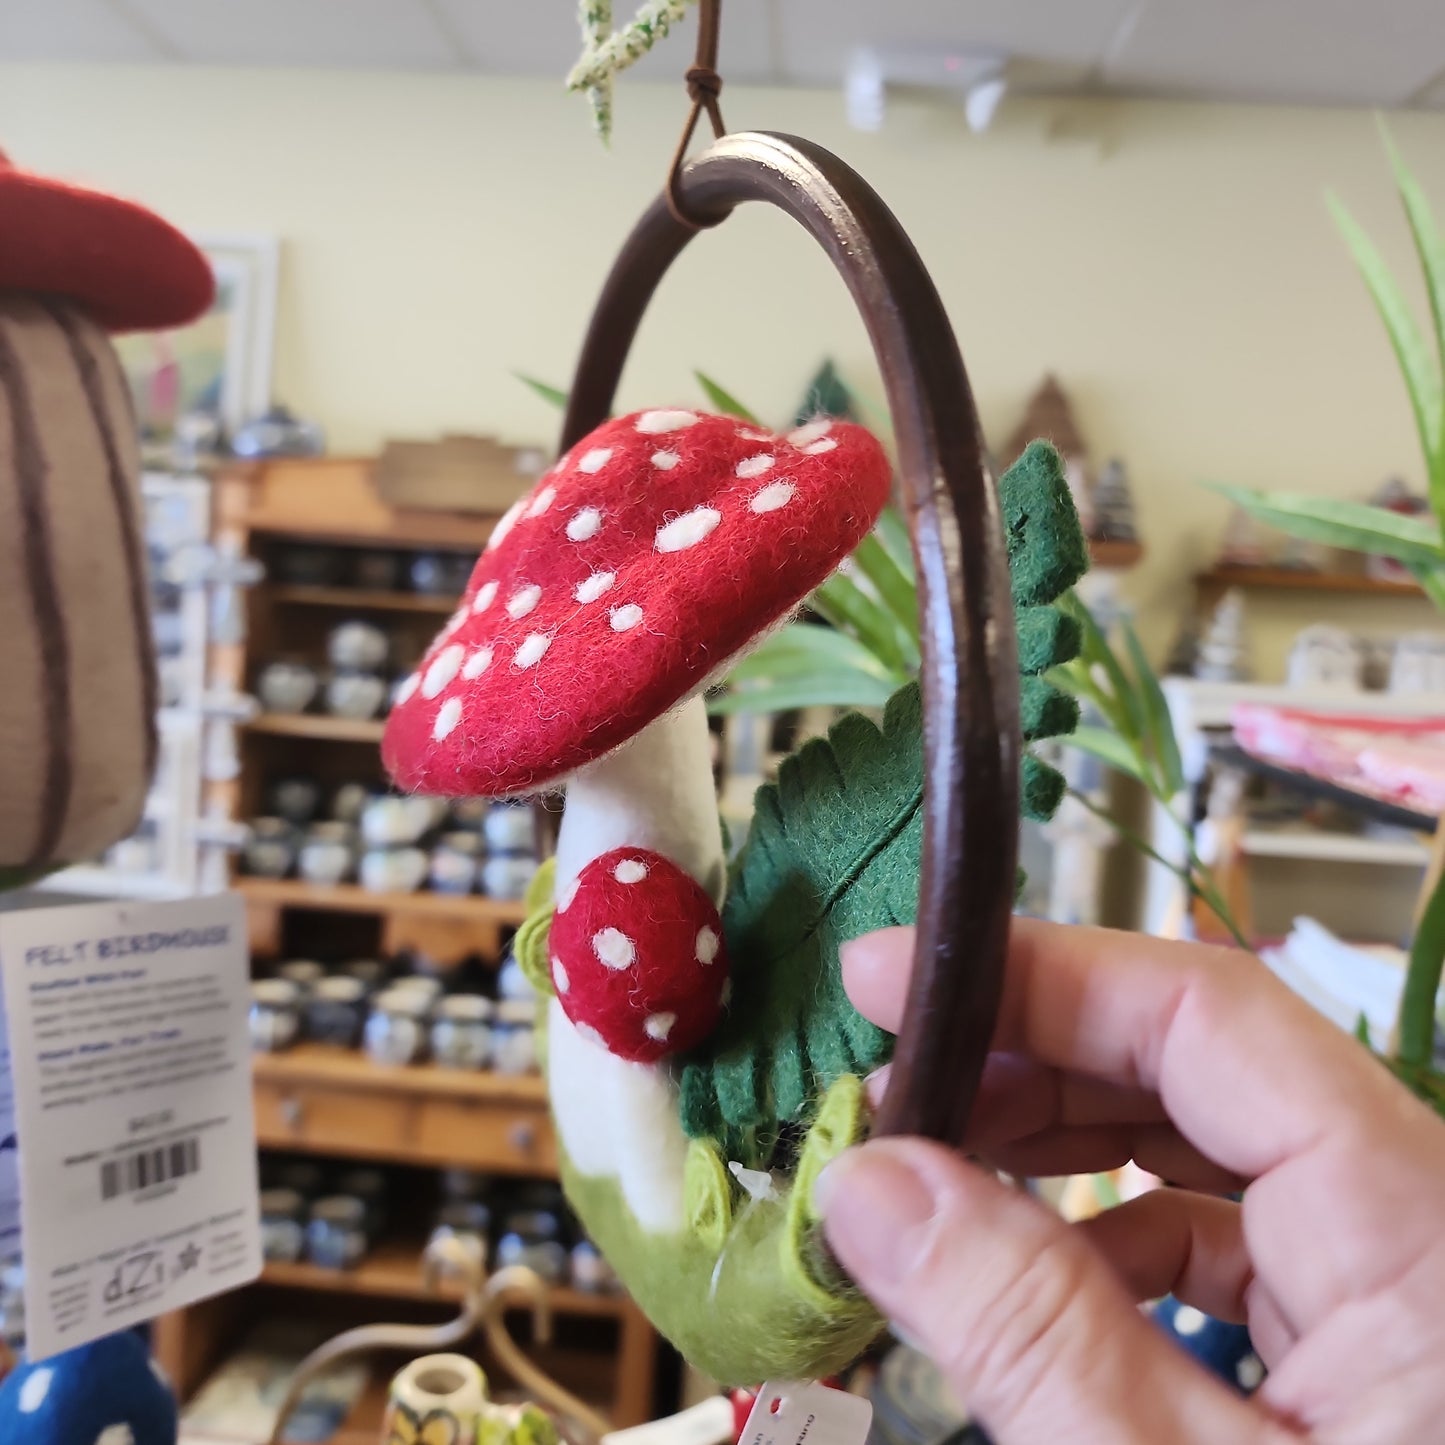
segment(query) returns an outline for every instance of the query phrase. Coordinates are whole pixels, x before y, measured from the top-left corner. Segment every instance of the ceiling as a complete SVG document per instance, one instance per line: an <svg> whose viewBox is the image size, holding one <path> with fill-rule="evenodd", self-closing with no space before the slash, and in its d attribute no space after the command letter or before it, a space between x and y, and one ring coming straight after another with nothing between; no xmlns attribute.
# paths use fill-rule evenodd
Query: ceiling
<svg viewBox="0 0 1445 1445"><path fill-rule="evenodd" d="M1087 90L1315 104L1445 107L1445 0L728 0L721 69L730 80L817 86L840 84L850 52L862 44L1003 52L1020 89ZM454 70L525 76L561 76L579 52L574 0L0 0L0 60L65 60ZM654 78L678 74L689 41L677 38L639 67ZM616 0L619 17L633 0Z"/></svg>

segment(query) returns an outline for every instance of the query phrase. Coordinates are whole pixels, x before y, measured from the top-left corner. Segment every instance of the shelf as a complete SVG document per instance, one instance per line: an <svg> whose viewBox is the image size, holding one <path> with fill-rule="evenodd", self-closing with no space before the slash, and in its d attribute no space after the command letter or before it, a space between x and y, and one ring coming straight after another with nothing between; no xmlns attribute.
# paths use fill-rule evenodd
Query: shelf
<svg viewBox="0 0 1445 1445"><path fill-rule="evenodd" d="M547 1095L545 1081L538 1075L509 1075L442 1068L431 1064L390 1067L376 1063L362 1051L315 1043L302 1043L282 1052L253 1055L253 1079L259 1084L281 1088L312 1088L349 1091L383 1090L391 1097L446 1098L474 1103L546 1108Z"/></svg>
<svg viewBox="0 0 1445 1445"><path fill-rule="evenodd" d="M1087 544L1092 567L1102 570L1120 570L1133 567L1143 558L1143 545L1136 541L1089 539Z"/></svg>
<svg viewBox="0 0 1445 1445"><path fill-rule="evenodd" d="M291 1264L267 1263L261 1281L272 1286L415 1301L460 1300L460 1290L445 1283L435 1290L428 1288L421 1271L422 1245L416 1241L388 1240L377 1244L356 1267L347 1271L333 1271L302 1262ZM563 1286L549 1290L549 1301L555 1314L607 1318L618 1318L635 1307L626 1296L618 1294L590 1294Z"/></svg>
<svg viewBox="0 0 1445 1445"><path fill-rule="evenodd" d="M1245 831L1240 846L1247 856L1331 862L1372 864L1390 866L1424 867L1428 861L1428 849L1414 839L1384 839L1367 836L1304 830L1256 828Z"/></svg>
<svg viewBox="0 0 1445 1445"><path fill-rule="evenodd" d="M524 902L502 900L471 894L455 895L423 891L412 893L377 893L349 883L326 887L301 880L242 876L236 879L233 887L249 901L277 907L378 915L404 913L519 928L527 916Z"/></svg>
<svg viewBox="0 0 1445 1445"><path fill-rule="evenodd" d="M1301 569L1242 566L1219 566L1197 575L1196 584L1212 588L1236 587L1277 590L1372 594L1392 596L1423 597L1422 589L1412 581L1391 581L1374 578L1363 572L1317 572Z"/></svg>
<svg viewBox="0 0 1445 1445"><path fill-rule="evenodd" d="M316 607L374 611L412 612L449 616L459 604L459 596L351 588L276 584L268 586L262 595L273 602Z"/></svg>
<svg viewBox="0 0 1445 1445"><path fill-rule="evenodd" d="M250 732L271 735L380 745L386 723L378 719L361 720L338 718L326 715L262 713L245 724Z"/></svg>

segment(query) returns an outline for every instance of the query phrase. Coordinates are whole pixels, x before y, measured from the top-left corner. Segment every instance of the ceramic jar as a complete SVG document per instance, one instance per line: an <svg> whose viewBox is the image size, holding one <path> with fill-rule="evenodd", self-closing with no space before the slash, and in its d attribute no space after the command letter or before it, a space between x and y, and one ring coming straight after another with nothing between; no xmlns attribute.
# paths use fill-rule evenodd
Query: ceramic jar
<svg viewBox="0 0 1445 1445"><path fill-rule="evenodd" d="M485 1203L478 1201L453 1201L443 1206L437 1217L437 1222L431 1234L429 1243L435 1243L443 1239L456 1239L475 1251L483 1269L487 1266L491 1225L491 1210Z"/></svg>
<svg viewBox="0 0 1445 1445"><path fill-rule="evenodd" d="M535 852L536 840L533 811L529 804L497 803L489 806L483 820L483 831L489 850L494 853L519 854L531 855Z"/></svg>
<svg viewBox="0 0 1445 1445"><path fill-rule="evenodd" d="M410 995L420 999L423 1010L429 1017L444 992L442 982L430 974L408 974L396 979L392 985L392 991Z"/></svg>
<svg viewBox="0 0 1445 1445"><path fill-rule="evenodd" d="M255 876L280 878L289 873L296 859L296 842L294 829L285 819L277 817L254 818L249 824L247 840L243 848L243 857L247 871Z"/></svg>
<svg viewBox="0 0 1445 1445"><path fill-rule="evenodd" d="M372 623L351 619L334 628L328 636L327 655L332 666L338 670L368 673L378 672L386 662L389 646L386 633Z"/></svg>
<svg viewBox="0 0 1445 1445"><path fill-rule="evenodd" d="M360 982L367 993L375 992L383 986L387 977L387 967L381 960L369 958L359 958L347 962L341 966L341 973Z"/></svg>
<svg viewBox="0 0 1445 1445"><path fill-rule="evenodd" d="M320 587L333 585L339 581L341 572L341 556L335 549L315 544L290 544L276 548L275 563L278 580L290 585Z"/></svg>
<svg viewBox="0 0 1445 1445"><path fill-rule="evenodd" d="M316 1041L346 1048L355 1047L361 1038L367 1012L365 985L353 977L335 976L321 979L312 991L305 1008L306 1031Z"/></svg>
<svg viewBox="0 0 1445 1445"><path fill-rule="evenodd" d="M461 1355L443 1354L421 1357L402 1370L392 1381L381 1436L386 1441L476 1442L487 1405L485 1377L476 1362Z"/></svg>
<svg viewBox="0 0 1445 1445"><path fill-rule="evenodd" d="M345 671L335 673L326 685L326 707L331 716L354 721L363 721L375 717L387 696L387 685L381 677L370 673Z"/></svg>
<svg viewBox="0 0 1445 1445"><path fill-rule="evenodd" d="M429 864L428 855L416 847L373 848L362 855L359 875L362 886L369 891L379 893L411 893L419 888L427 875Z"/></svg>
<svg viewBox="0 0 1445 1445"><path fill-rule="evenodd" d="M348 1195L334 1195L318 1200L312 1207L306 1234L307 1257L319 1267L335 1270L346 1270L358 1263L365 1253L369 1242L366 1230L366 1208L363 1201Z"/></svg>
<svg viewBox="0 0 1445 1445"><path fill-rule="evenodd" d="M535 1030L536 1004L533 1000L509 999L498 1002L494 1014L492 1050L492 1066L498 1073L517 1075L535 1072L538 1066Z"/></svg>
<svg viewBox="0 0 1445 1445"><path fill-rule="evenodd" d="M301 1022L300 992L295 985L283 979L256 980L251 987L251 1000L248 1017L248 1027L252 1049L258 1052L278 1052L290 1046L299 1034Z"/></svg>
<svg viewBox="0 0 1445 1445"><path fill-rule="evenodd" d="M371 798L361 812L361 831L364 842L370 847L387 847L412 844L421 838L431 824L432 810L426 797L385 795Z"/></svg>
<svg viewBox="0 0 1445 1445"><path fill-rule="evenodd" d="M459 595L466 589L474 563L470 554L438 553L419 553L414 556L409 569L409 576L412 586L417 592L443 596Z"/></svg>
<svg viewBox="0 0 1445 1445"><path fill-rule="evenodd" d="M430 1036L432 1057L437 1064L454 1069L478 1070L486 1068L491 1060L493 1039L492 1020L494 1005L490 999L476 995L460 994L443 998L437 1006Z"/></svg>
<svg viewBox="0 0 1445 1445"><path fill-rule="evenodd" d="M497 979L498 996L503 999L517 999L535 1002L536 993L515 955L509 950L498 972Z"/></svg>
<svg viewBox="0 0 1445 1445"><path fill-rule="evenodd" d="M257 680L257 692L266 710L273 713L298 714L305 712L315 698L319 689L319 677L314 669L302 663L275 660L263 669Z"/></svg>
<svg viewBox="0 0 1445 1445"><path fill-rule="evenodd" d="M296 959L284 962L276 969L277 977L293 985L303 1000L321 981L325 975L325 969L319 962L307 959Z"/></svg>
<svg viewBox="0 0 1445 1445"><path fill-rule="evenodd" d="M393 1066L403 1066L416 1062L424 1055L427 1043L427 1015L430 1007L424 997L414 990L392 988L378 995L375 999L365 1027L365 1046L368 1053L378 1063Z"/></svg>
<svg viewBox="0 0 1445 1445"><path fill-rule="evenodd" d="M517 901L523 899L539 865L533 856L498 855L487 858L481 869L482 890L490 897L501 900Z"/></svg>
<svg viewBox="0 0 1445 1445"><path fill-rule="evenodd" d="M370 789L362 782L348 782L340 785L333 793L330 806L330 815L334 820L352 825L358 824L365 808L373 795Z"/></svg>
<svg viewBox="0 0 1445 1445"><path fill-rule="evenodd" d="M291 777L278 780L269 790L270 805L274 813L295 827L304 827L312 822L319 806L321 790L316 780L304 777Z"/></svg>
<svg viewBox="0 0 1445 1445"><path fill-rule="evenodd" d="M366 1226L369 1237L375 1239L385 1230L388 1214L388 1192L386 1176L378 1169L362 1167L346 1171L337 1181L337 1193L360 1199L366 1210Z"/></svg>
<svg viewBox="0 0 1445 1445"><path fill-rule="evenodd" d="M436 891L451 894L463 894L471 892L477 879L480 842L476 835L468 832L450 832L443 835L431 856L429 872L430 886Z"/></svg>
<svg viewBox="0 0 1445 1445"><path fill-rule="evenodd" d="M354 850L348 838L350 828L344 824L324 824L313 826L298 854L298 871L303 879L317 886L326 887L334 886L345 880L351 872L355 855Z"/></svg>
<svg viewBox="0 0 1445 1445"><path fill-rule="evenodd" d="M302 1195L292 1189L278 1188L263 1191L260 1196L262 1256L269 1262L294 1263L304 1254L306 1204Z"/></svg>
<svg viewBox="0 0 1445 1445"><path fill-rule="evenodd" d="M517 1211L506 1217L496 1252L496 1267L500 1269L515 1265L530 1268L549 1284L556 1285L565 1282L569 1271L569 1254L560 1239L562 1225L556 1213L546 1210Z"/></svg>
<svg viewBox="0 0 1445 1445"><path fill-rule="evenodd" d="M594 1244L589 1239L583 1239L573 1246L570 1257L570 1276L573 1287L585 1293L604 1293L618 1288L618 1280L615 1272Z"/></svg>
<svg viewBox="0 0 1445 1445"><path fill-rule="evenodd" d="M25 1344L24 1267L20 1258L8 1258L0 1267L0 1341L17 1356L23 1349Z"/></svg>
<svg viewBox="0 0 1445 1445"><path fill-rule="evenodd" d="M289 1159L281 1163L275 1168L272 1180L274 1187L293 1190L308 1203L322 1195L325 1182L325 1172L318 1163L307 1159Z"/></svg>

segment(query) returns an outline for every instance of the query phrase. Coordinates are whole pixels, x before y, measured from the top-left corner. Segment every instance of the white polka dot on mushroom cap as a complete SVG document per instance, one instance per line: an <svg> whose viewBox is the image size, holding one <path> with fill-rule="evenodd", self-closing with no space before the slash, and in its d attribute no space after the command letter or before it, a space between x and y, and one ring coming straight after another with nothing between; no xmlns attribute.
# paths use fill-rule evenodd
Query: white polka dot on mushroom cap
<svg viewBox="0 0 1445 1445"><path fill-rule="evenodd" d="M676 451L664 449L653 453L651 457L651 465L658 470L669 471L675 468L681 462L681 455Z"/></svg>
<svg viewBox="0 0 1445 1445"><path fill-rule="evenodd" d="M602 513L598 508L589 506L579 510L570 518L565 529L566 535L571 541L578 542L589 540L599 531L602 521Z"/></svg>
<svg viewBox="0 0 1445 1445"><path fill-rule="evenodd" d="M638 604L627 604L612 609L610 613L610 625L615 632L624 632L630 630L641 622L644 615L643 610Z"/></svg>
<svg viewBox="0 0 1445 1445"><path fill-rule="evenodd" d="M648 877L648 867L641 859L624 859L613 868L613 875L616 881L625 884L635 884L644 880Z"/></svg>
<svg viewBox="0 0 1445 1445"><path fill-rule="evenodd" d="M469 609L464 605L456 610L448 619L439 636L444 639L453 633L468 619Z"/></svg>
<svg viewBox="0 0 1445 1445"><path fill-rule="evenodd" d="M574 900L579 888L579 878L575 876L565 882L556 892L556 912L564 913Z"/></svg>
<svg viewBox="0 0 1445 1445"><path fill-rule="evenodd" d="M659 1042L666 1041L677 1021L677 1014L670 1012L663 1012L649 1016L644 1023L644 1032L652 1039Z"/></svg>
<svg viewBox="0 0 1445 1445"><path fill-rule="evenodd" d="M673 432L695 425L700 419L697 414L684 410L659 409L643 412L635 421L635 428L638 433L646 435L655 435Z"/></svg>
<svg viewBox="0 0 1445 1445"><path fill-rule="evenodd" d="M474 614L479 614L485 611L495 599L498 589L498 581L490 580L480 587L472 600L471 609Z"/></svg>
<svg viewBox="0 0 1445 1445"><path fill-rule="evenodd" d="M135 1436L129 1424L122 1422L110 1426L103 1430L96 1438L95 1445L135 1445Z"/></svg>
<svg viewBox="0 0 1445 1445"><path fill-rule="evenodd" d="M761 475L771 469L775 463L775 457L768 453L764 453L740 460L735 467L735 475L740 479L750 479Z"/></svg>
<svg viewBox="0 0 1445 1445"><path fill-rule="evenodd" d="M396 705L407 703L416 692L421 682L420 674L414 672L405 679L397 690L395 701Z"/></svg>
<svg viewBox="0 0 1445 1445"><path fill-rule="evenodd" d="M464 646L453 644L439 653L427 668L421 686L422 695L430 700L437 697L454 679L467 652Z"/></svg>
<svg viewBox="0 0 1445 1445"><path fill-rule="evenodd" d="M1243 1389L1251 1391L1257 1388L1263 1380L1265 1373L1264 1365L1258 1355L1251 1353L1241 1357L1236 1366L1236 1379Z"/></svg>
<svg viewBox="0 0 1445 1445"><path fill-rule="evenodd" d="M833 429L833 421L824 417L801 426L788 433L787 440L796 447L803 448L828 435Z"/></svg>
<svg viewBox="0 0 1445 1445"><path fill-rule="evenodd" d="M464 680L473 681L482 675L490 665L493 659L493 649L489 647L482 647L474 651L463 666L461 674Z"/></svg>
<svg viewBox="0 0 1445 1445"><path fill-rule="evenodd" d="M522 514L528 499L524 496L515 502L495 525L487 541L485 550L490 551L501 545Z"/></svg>
<svg viewBox="0 0 1445 1445"><path fill-rule="evenodd" d="M801 449L805 455L820 455L836 449L838 443L835 438L827 437L803 446Z"/></svg>
<svg viewBox="0 0 1445 1445"><path fill-rule="evenodd" d="M32 1371L21 1387L19 1394L19 1409L21 1413L30 1414L39 1410L48 1395L55 1371L49 1367L41 1367Z"/></svg>
<svg viewBox="0 0 1445 1445"><path fill-rule="evenodd" d="M545 654L551 645L551 637L543 633L530 633L518 647L514 655L513 665L521 670L535 666Z"/></svg>
<svg viewBox="0 0 1445 1445"><path fill-rule="evenodd" d="M796 492L793 483L779 480L768 484L755 493L749 502L749 510L756 514L765 514L779 509L787 504Z"/></svg>
<svg viewBox="0 0 1445 1445"><path fill-rule="evenodd" d="M584 454L577 463L578 470L587 474L594 474L600 471L613 456L613 448L593 448Z"/></svg>
<svg viewBox="0 0 1445 1445"><path fill-rule="evenodd" d="M518 620L533 611L540 601L542 593L540 586L534 585L524 585L513 593L506 603L506 611L513 620Z"/></svg>
<svg viewBox="0 0 1445 1445"><path fill-rule="evenodd" d="M1178 1308L1174 1316L1173 1325L1174 1332L1183 1336L1191 1336L1200 1332L1207 1324L1207 1317L1195 1307L1184 1305Z"/></svg>
<svg viewBox="0 0 1445 1445"><path fill-rule="evenodd" d="M591 941L593 950L601 963L609 969L620 971L631 967L637 957L634 942L620 930L614 927L608 927L594 933Z"/></svg>
<svg viewBox="0 0 1445 1445"><path fill-rule="evenodd" d="M455 729L461 719L463 708L462 700L458 697L451 697L444 702L439 710L433 729L433 739L441 742Z"/></svg>
<svg viewBox="0 0 1445 1445"><path fill-rule="evenodd" d="M550 959L552 976L555 988L559 994L566 994L570 989L570 977L564 965L560 959L554 956Z"/></svg>
<svg viewBox="0 0 1445 1445"><path fill-rule="evenodd" d="M698 962L704 965L711 965L719 953L720 939L716 931L709 926L704 926L697 934L695 944L695 955Z"/></svg>
<svg viewBox="0 0 1445 1445"><path fill-rule="evenodd" d="M527 508L525 514L529 519L541 516L549 509L556 497L556 488L551 485L547 485L537 492L531 503Z"/></svg>
<svg viewBox="0 0 1445 1445"><path fill-rule="evenodd" d="M675 518L658 529L655 538L656 549L663 553L671 553L687 549L703 541L717 526L721 520L721 514L714 508L703 506L694 509Z"/></svg>
<svg viewBox="0 0 1445 1445"><path fill-rule="evenodd" d="M757 442L769 442L774 440L773 435L767 431L740 425L736 430L736 435L742 439Z"/></svg>
<svg viewBox="0 0 1445 1445"><path fill-rule="evenodd" d="M615 581L615 573L607 571L593 573L577 585L573 593L575 601L585 604L595 601L609 590Z"/></svg>

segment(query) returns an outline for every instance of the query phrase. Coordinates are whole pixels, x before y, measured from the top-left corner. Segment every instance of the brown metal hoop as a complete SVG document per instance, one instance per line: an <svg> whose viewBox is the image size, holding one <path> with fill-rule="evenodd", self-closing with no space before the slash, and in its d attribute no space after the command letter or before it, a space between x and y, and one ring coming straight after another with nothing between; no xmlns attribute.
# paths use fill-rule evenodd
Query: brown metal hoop
<svg viewBox="0 0 1445 1445"><path fill-rule="evenodd" d="M997 498L959 349L932 280L898 222L873 190L836 156L804 140L771 133L735 133L716 142L683 169L677 181L689 216L714 225L744 201L775 205L803 225L828 254L849 288L868 331L883 375L895 433L918 577L923 651L925 831L915 959L907 1012L875 1132L916 1134L951 1143L962 1138L996 1020L1002 987L1016 869L1019 765L1018 682L1007 560ZM565 450L607 419L622 369L647 305L666 270L699 230L673 218L665 198L655 202L628 238L604 286L578 362L561 440Z"/></svg>

